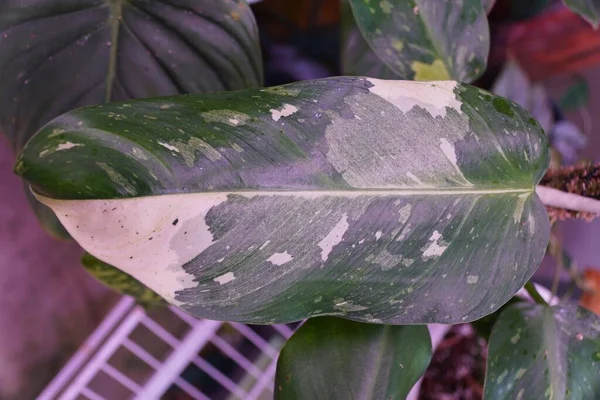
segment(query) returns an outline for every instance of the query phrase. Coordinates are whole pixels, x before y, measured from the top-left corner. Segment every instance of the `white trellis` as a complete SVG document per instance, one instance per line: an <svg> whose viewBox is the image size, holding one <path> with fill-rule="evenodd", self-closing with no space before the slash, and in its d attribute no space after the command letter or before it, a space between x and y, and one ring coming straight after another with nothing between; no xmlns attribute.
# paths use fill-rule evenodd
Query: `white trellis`
<svg viewBox="0 0 600 400"><path fill-rule="evenodd" d="M260 335L253 327L242 324L196 319L173 307L168 308L177 323L185 328L180 334L175 334L156 321L129 297L123 297L60 372L38 397L42 400L58 399L63 400L83 399L100 400L175 398L241 400L272 399L273 383L277 357L280 349L293 332L293 327L286 325L264 326ZM162 357L156 356L150 347L142 345L133 333L141 326L146 330L145 338L151 336L155 339L154 346L160 345L169 348ZM148 372L141 378L132 376L127 364L132 360L144 365ZM231 344L226 336L237 336L239 343L246 343L245 348L252 348L252 355L244 354L244 349ZM192 367L204 382L184 377L185 372ZM202 351L209 347L220 356L218 364ZM116 363L112 361L118 352L121 356L127 352L128 363ZM225 364L237 373L227 374L219 369L219 364ZM204 393L207 389L212 390L212 395Z"/></svg>

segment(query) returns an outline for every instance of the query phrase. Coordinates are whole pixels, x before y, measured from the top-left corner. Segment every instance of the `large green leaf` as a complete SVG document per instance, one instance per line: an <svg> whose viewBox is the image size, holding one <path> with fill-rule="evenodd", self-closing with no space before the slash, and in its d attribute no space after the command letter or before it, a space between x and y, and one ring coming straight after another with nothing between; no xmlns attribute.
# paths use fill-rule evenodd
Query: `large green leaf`
<svg viewBox="0 0 600 400"><path fill-rule="evenodd" d="M16 151L20 150L29 138L47 122L63 113L84 105L99 104L107 101L182 93L228 90L261 86L262 69L258 35L253 15L244 0L156 0L2 0L0 5L0 131L6 135ZM43 205L33 200L32 205L42 225L54 236L65 237L64 230Z"/></svg>
<svg viewBox="0 0 600 400"><path fill-rule="evenodd" d="M474 81L485 71L490 42L488 24L485 10L481 0L451 0L442 2L438 0L385 0L381 1L359 0L350 0L357 23L365 38L374 51L387 65L404 79L423 80L441 80L452 79L468 82Z"/></svg>
<svg viewBox="0 0 600 400"><path fill-rule="evenodd" d="M566 6L581 16L589 22L596 28L597 28L600 21L600 0L563 0Z"/></svg>
<svg viewBox="0 0 600 400"><path fill-rule="evenodd" d="M457 322L475 320L498 309L527 281L539 264L548 241L548 218L533 188L546 171L549 157L546 138L536 121L515 104L474 87L453 82L430 83L338 77L265 89L206 95L188 95L111 104L75 110L51 122L28 143L16 167L55 212L75 239L94 256L127 272L170 301L199 317L260 323L291 321L319 315L338 315L358 320L393 323Z"/></svg>
<svg viewBox="0 0 600 400"><path fill-rule="evenodd" d="M510 307L502 313L493 330L490 341L485 391L485 398L497 400L507 399L514 400L541 399L564 400L584 400L600 398L600 319L592 313L574 305L549 307L532 304L519 303Z"/></svg>
<svg viewBox="0 0 600 400"><path fill-rule="evenodd" d="M417 381L425 371L431 359L432 352L429 334L426 326L398 326L365 324L331 317L320 317L309 320L297 330L282 350L278 361L275 388L275 399L288 400L317 400L344 399L359 400L404 399Z"/></svg>
<svg viewBox="0 0 600 400"><path fill-rule="evenodd" d="M157 1L137 0L4 0L0 7L0 127L17 149L21 149L28 138L45 123L59 115L79 106L102 103L106 101L182 93L231 90L260 86L262 71L256 25L251 11L244 0L161 0Z"/></svg>

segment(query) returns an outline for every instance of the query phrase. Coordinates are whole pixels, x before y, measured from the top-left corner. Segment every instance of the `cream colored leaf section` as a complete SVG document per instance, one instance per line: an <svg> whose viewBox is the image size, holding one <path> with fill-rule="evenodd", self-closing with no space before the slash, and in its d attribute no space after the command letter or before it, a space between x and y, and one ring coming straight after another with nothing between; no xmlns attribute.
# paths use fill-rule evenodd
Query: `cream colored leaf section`
<svg viewBox="0 0 600 400"><path fill-rule="evenodd" d="M368 78L368 81L373 85L369 90L373 93L390 102L403 112L407 113L417 106L425 109L434 117L446 117L447 107L456 110L460 115L461 111L462 102L458 100L454 91L459 83L452 81L440 81L428 83L408 81L397 81Z"/></svg>
<svg viewBox="0 0 600 400"><path fill-rule="evenodd" d="M62 224L82 247L99 259L123 270L154 290L168 301L177 304L174 293L187 288L194 287L193 276L185 272L182 266L201 253L213 243L213 237L204 219L210 209L227 200L226 194L214 194L190 195L182 194L110 200L55 200L36 194L38 200L53 209ZM224 284L225 277L218 282Z"/></svg>

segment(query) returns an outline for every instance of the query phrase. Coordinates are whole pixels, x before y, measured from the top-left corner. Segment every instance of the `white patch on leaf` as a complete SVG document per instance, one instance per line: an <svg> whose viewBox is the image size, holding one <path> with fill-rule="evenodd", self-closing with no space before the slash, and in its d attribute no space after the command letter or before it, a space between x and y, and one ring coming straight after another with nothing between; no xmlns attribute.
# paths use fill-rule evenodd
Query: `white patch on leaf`
<svg viewBox="0 0 600 400"><path fill-rule="evenodd" d="M288 104L284 104L281 109L277 110L278 109L271 109L270 111L272 115L272 119L275 121L280 121L278 120L282 117L286 117L291 115L298 111L298 108L292 105Z"/></svg>
<svg viewBox="0 0 600 400"><path fill-rule="evenodd" d="M67 143L62 143L57 146L56 151L60 151L67 150L77 147L82 147L85 145L81 144L77 144L70 142L65 142Z"/></svg>
<svg viewBox="0 0 600 400"><path fill-rule="evenodd" d="M196 287L195 276L188 273L182 267L213 244L213 236L205 220L207 214L211 209L227 200L227 194L183 194L104 200L60 200L52 199L35 194L39 201L52 208L65 228L80 245L97 258L118 268L129 274L155 291L168 301L176 305L180 304L175 298L176 292L188 288Z"/></svg>
<svg viewBox="0 0 600 400"><path fill-rule="evenodd" d="M266 260L268 261L275 265L279 266L285 264L289 262L293 259L293 256L291 255L286 251L282 253L275 253L270 257Z"/></svg>
<svg viewBox="0 0 600 400"><path fill-rule="evenodd" d="M218 283L221 285L223 285L232 281L235 279L234 273L232 272L228 272L218 277L213 279L213 281Z"/></svg>
<svg viewBox="0 0 600 400"><path fill-rule="evenodd" d="M524 210L525 202L529 197L532 193L525 193L518 195L514 213L513 212L513 217L514 223L519 223L521 219Z"/></svg>
<svg viewBox="0 0 600 400"><path fill-rule="evenodd" d="M343 236L349 227L347 220L347 214L344 214L340 220L336 224L332 229L317 245L322 249L321 253L321 257L322 261L326 261L334 246L338 244L342 241Z"/></svg>
<svg viewBox="0 0 600 400"><path fill-rule="evenodd" d="M443 239L441 234L436 230L435 230L429 239L431 243L425 250L422 254L424 259L438 257L442 255L448 247L448 245L441 244L440 241Z"/></svg>
<svg viewBox="0 0 600 400"><path fill-rule="evenodd" d="M438 81L434 83L430 82L425 83L419 82L395 80L383 80L371 78L366 78L373 86L368 90L395 105L400 110L405 113L418 106L426 110L434 117L445 117L447 113L447 108L454 109L457 113L462 114L461 106L462 102L458 100L454 91L459 83L452 81Z"/></svg>
<svg viewBox="0 0 600 400"><path fill-rule="evenodd" d="M167 143L166 143L159 141L158 140L158 144L166 148L171 151L177 152L178 153L180 152L178 148Z"/></svg>

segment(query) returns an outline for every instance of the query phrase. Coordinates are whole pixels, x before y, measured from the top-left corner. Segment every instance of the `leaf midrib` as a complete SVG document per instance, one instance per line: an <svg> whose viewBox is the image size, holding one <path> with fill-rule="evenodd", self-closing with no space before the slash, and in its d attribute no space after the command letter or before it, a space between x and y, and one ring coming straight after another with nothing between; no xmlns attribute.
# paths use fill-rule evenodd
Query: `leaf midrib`
<svg viewBox="0 0 600 400"><path fill-rule="evenodd" d="M558 366L563 364L564 359L559 352L559 341L556 336L558 329L553 311L546 306L543 306L544 319L543 328L543 343L547 353L547 360L549 385L552 389L553 395L550 397L564 395L566 388L559 384L561 373L561 368Z"/></svg>
<svg viewBox="0 0 600 400"><path fill-rule="evenodd" d="M215 196L237 195L246 197L265 196L286 196L303 197L308 199L325 196L350 198L364 196L420 196L472 195L532 194L536 191L532 188L530 189L462 190L413 190L391 189L358 190L354 189L340 190L267 190L263 191L251 190L242 190L199 192L188 192L157 194L142 196L131 197L99 198L63 199L50 197L37 193L33 193L38 197L53 202L95 202L118 201L135 201L142 199L154 197L174 196L204 196L208 197Z"/></svg>
<svg viewBox="0 0 600 400"><path fill-rule="evenodd" d="M110 13L109 21L111 29L111 47L107 72L105 98L106 102L110 102L112 99L112 90L116 76L116 70L118 51L120 23L122 16L122 10L123 0L108 0L108 2Z"/></svg>
<svg viewBox="0 0 600 400"><path fill-rule="evenodd" d="M379 342L377 346L376 353L372 367L371 372L371 378L368 384L364 399L367 400L376 399L376 395L377 391L378 383L377 379L379 375L381 370L385 352L387 348L387 343L390 338L390 327L388 324L387 326L383 326L381 335L379 338Z"/></svg>

